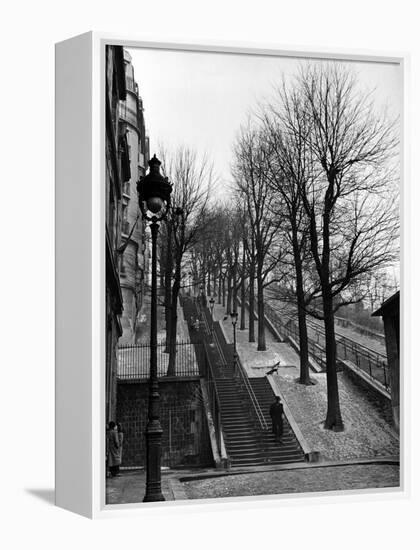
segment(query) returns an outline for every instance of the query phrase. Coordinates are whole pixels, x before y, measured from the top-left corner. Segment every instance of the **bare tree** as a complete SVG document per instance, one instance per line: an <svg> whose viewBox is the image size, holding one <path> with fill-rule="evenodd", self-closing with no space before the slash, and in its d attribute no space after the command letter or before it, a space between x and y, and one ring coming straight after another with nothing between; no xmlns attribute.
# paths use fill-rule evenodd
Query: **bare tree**
<svg viewBox="0 0 420 550"><path fill-rule="evenodd" d="M203 226L206 222L206 214L208 207L211 190L215 180L212 166L205 157L199 157L195 151L187 147L180 147L171 155L164 152L163 159L163 164L166 174L173 185L172 201L173 207L167 223L171 225L173 270L170 311L168 376L175 375L176 354L177 316L177 307L182 278L182 264L185 254L193 247L202 231Z"/></svg>
<svg viewBox="0 0 420 550"><path fill-rule="evenodd" d="M278 261L279 255L275 254L273 249L277 246L276 236L282 220L272 215L272 207L273 195L270 189L267 176L269 152L269 144L265 138L264 133L248 124L247 128L242 128L235 144L234 151L235 161L233 172L237 189L246 206L255 254L257 294L258 328L258 351L266 351L265 332L264 299L264 288L275 281L271 277L274 268ZM249 284L253 284L251 278Z"/></svg>
<svg viewBox="0 0 420 550"><path fill-rule="evenodd" d="M313 176L312 156L308 144L308 134L311 127L301 107L299 94L293 91L288 92L285 83L277 90L276 101L266 107L261 117L266 138L270 145L267 176L272 190L278 198L272 203L274 215L284 217L282 232L290 247L292 254L285 254L283 258L286 270L285 277L287 276L290 263L293 263L294 276L288 278L293 280L293 292L297 307L299 333L300 383L310 386L308 340L306 310L311 294L306 292L304 269L308 251L308 225L300 190Z"/></svg>
<svg viewBox="0 0 420 550"><path fill-rule="evenodd" d="M389 196L393 185L393 173L390 162L396 143L393 122L388 121L386 114L377 114L370 96L358 91L354 74L335 63L331 64L313 64L302 68L295 84L298 90L300 107L310 129L304 138L313 158L314 170L312 179L301 182L299 189L309 225L310 245L322 297L326 345L326 359L328 406L325 428L339 431L344 429L340 408L336 366L336 347L334 321L334 313L341 306L355 301L353 290L358 287L360 278L395 260L394 242L398 232L398 224L394 198Z"/></svg>

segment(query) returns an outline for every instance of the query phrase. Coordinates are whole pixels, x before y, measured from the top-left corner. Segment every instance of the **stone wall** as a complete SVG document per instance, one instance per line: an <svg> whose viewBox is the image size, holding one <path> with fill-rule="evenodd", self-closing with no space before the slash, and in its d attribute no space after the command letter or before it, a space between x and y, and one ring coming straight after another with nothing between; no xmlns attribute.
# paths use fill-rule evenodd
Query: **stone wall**
<svg viewBox="0 0 420 550"><path fill-rule="evenodd" d="M162 465L171 467L194 466L213 466L213 461L209 437L199 380L188 381L175 379L158 383L161 401L160 414L163 431L162 446ZM148 398L149 387L147 382L141 382L119 382L117 394L117 413L116 420L123 425L124 439L122 462L123 467L145 466L145 434L147 422Z"/></svg>

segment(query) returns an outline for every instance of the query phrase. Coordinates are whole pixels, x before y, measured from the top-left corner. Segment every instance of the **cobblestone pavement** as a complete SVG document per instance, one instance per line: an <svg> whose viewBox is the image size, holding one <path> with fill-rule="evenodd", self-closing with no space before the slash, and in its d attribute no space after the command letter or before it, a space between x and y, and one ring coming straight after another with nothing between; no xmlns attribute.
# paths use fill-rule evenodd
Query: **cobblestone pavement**
<svg viewBox="0 0 420 550"><path fill-rule="evenodd" d="M341 411L345 428L345 432L334 432L323 429L327 408L326 374L310 374L317 384L308 387L298 384L292 375L282 373L282 376L273 376L303 435L313 450L319 451L324 459L335 460L345 460L351 458L355 458L399 455L399 438L389 423L379 401L368 395L342 373L338 373L338 377Z"/></svg>
<svg viewBox="0 0 420 550"><path fill-rule="evenodd" d="M123 471L118 477L106 479L106 503L109 504L135 503L142 502L145 492L145 473L141 470ZM170 481L170 475L162 474L162 493L166 500L175 500Z"/></svg>
<svg viewBox="0 0 420 550"><path fill-rule="evenodd" d="M267 495L330 491L339 490L356 490L372 488L399 487L399 466L387 464L370 464L368 465L349 465L330 467L322 467L280 471L262 472L250 474L245 474L185 482L183 484L188 499L215 498L225 497Z"/></svg>
<svg viewBox="0 0 420 550"><path fill-rule="evenodd" d="M162 471L162 492L166 501L207 498L295 493L374 488L399 487L399 466L386 460L380 464L375 462L364 464L355 463L341 464L307 464L261 467L232 471L209 469L172 470ZM132 471L123 471L119 477L106 479L106 503L110 505L115 504L142 503L145 492L145 470L136 470Z"/></svg>

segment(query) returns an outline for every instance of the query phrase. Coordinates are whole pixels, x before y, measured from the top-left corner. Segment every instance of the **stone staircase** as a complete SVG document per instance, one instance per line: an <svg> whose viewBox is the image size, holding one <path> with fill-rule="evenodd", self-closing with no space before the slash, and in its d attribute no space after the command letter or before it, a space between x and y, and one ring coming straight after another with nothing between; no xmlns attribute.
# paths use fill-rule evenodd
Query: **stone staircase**
<svg viewBox="0 0 420 550"><path fill-rule="evenodd" d="M253 419L250 414L249 405L243 395L238 389L237 381L232 378L217 378L216 383L217 391L221 408L221 416L225 446L232 467L239 466L265 465L265 460L262 445L262 430L257 430Z"/></svg>
<svg viewBox="0 0 420 550"><path fill-rule="evenodd" d="M234 375L233 368L233 345L226 342L220 327L219 323L214 323L214 339L209 355L215 377L214 381L219 399L221 414L221 422L226 450L232 467L248 467L281 464L304 461L304 454L286 419L284 419L284 427L283 446L274 441L274 436L271 432L271 419L269 415L269 409L274 400L274 394L267 378L249 378L250 384L265 419L268 429L263 428L256 415L253 403L247 390ZM203 315L203 325L199 331L190 331L191 341L195 343L209 341L209 328L211 324L211 316L207 308L200 308ZM185 299L183 303L185 318L200 315L192 299Z"/></svg>
<svg viewBox="0 0 420 550"><path fill-rule="evenodd" d="M300 462L304 461L304 454L294 433L290 425L285 416L283 416L283 429L282 446L277 443L274 436L270 430L264 434L264 444L269 462L274 460L278 463ZM249 378L252 389L266 420L267 424L271 427L271 419L269 413L270 406L274 401L275 395L266 376L261 378Z"/></svg>
<svg viewBox="0 0 420 550"><path fill-rule="evenodd" d="M287 421L284 421L284 436L281 445L275 441L274 436L271 432L271 420L269 416L269 408L274 399L274 395L269 384L266 379L250 379L255 394L266 419L269 430L263 429L253 414L249 396L238 385L238 381L232 378L217 378L216 383L221 409L221 415L225 445L232 467L239 467L281 464L304 461L304 455ZM267 383L268 389L263 383Z"/></svg>

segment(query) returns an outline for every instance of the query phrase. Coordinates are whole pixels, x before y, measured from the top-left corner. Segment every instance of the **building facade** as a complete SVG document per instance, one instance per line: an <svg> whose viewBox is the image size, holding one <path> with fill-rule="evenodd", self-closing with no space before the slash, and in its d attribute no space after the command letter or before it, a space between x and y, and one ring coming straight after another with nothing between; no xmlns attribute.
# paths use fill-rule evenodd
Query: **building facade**
<svg viewBox="0 0 420 550"><path fill-rule="evenodd" d="M126 80L126 99L119 104L119 117L120 133L126 137L130 162L130 179L125 182L122 191L122 235L120 251L120 280L123 302L123 312L121 320L122 330L120 345L135 344L139 336L139 318L144 299L145 283L145 275L147 260L147 248L145 238L145 226L139 208L136 184L140 177L144 176L149 158L149 149L145 126L142 101L134 75L134 70L129 52L124 51L124 60Z"/></svg>
<svg viewBox="0 0 420 550"><path fill-rule="evenodd" d="M377 311L373 313L373 316L381 316L383 320L384 324L385 339L388 365L390 377L391 402L394 426L399 430L400 422L400 361L399 357L400 353L400 292L398 291L385 301Z"/></svg>
<svg viewBox="0 0 420 550"><path fill-rule="evenodd" d="M123 48L119 46L106 46L106 129L105 158L106 162L105 179L106 215L105 242L106 276L106 420L115 419L116 409L117 383L117 356L118 340L122 334L121 317L123 310L123 299L119 276L119 249L121 245L122 215L122 200L124 183L130 179L129 149L126 134L121 132L121 125L119 119L119 103L126 100L126 86Z"/></svg>

